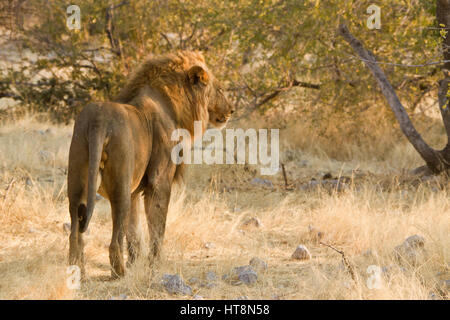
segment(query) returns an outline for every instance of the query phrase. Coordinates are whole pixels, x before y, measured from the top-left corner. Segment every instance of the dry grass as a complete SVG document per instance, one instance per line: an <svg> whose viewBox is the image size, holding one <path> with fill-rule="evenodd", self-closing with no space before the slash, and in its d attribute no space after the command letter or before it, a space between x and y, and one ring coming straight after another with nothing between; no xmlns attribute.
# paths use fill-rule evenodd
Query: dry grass
<svg viewBox="0 0 450 320"><path fill-rule="evenodd" d="M186 280L192 277L203 278L208 271L215 271L219 277L235 267L247 264L252 257L258 257L268 262L268 270L260 274L254 286L234 286L220 280L211 288L192 286L194 292L208 299L233 299L243 295L256 299L428 299L431 292L445 299L446 292L440 281L450 278L450 205L448 183L442 178L440 183L425 183L404 175L402 170L420 165L420 159L405 141L396 142L380 131L380 142L372 145L370 150L359 142L352 145L349 139L338 139L332 143L317 136L305 126L288 127L284 134L297 139L283 142L282 151L290 184L305 182L323 172L354 177L354 185L344 193L328 192L323 189L307 191L284 191L282 174L270 178L275 186L275 190L254 186L249 182L254 176L254 167L240 166L191 166L187 174L185 187L175 189L170 208L162 262L150 269L142 258L118 281L109 281L108 247L111 230L109 204L104 200L98 201L87 239L87 279L78 291L69 290L66 285L66 266L68 251L68 236L63 229L63 223L70 222L66 194L66 169L71 127L59 127L30 118L0 127L0 275L0 299L107 299L125 294L131 299L164 299L191 298L168 295L158 284L163 273L178 273ZM417 265L399 265L392 253L395 246L414 233L425 237L426 258ZM309 224L325 233L322 241L343 250L355 269L357 281L353 282L338 253L318 243L309 235ZM380 290L368 289L366 269L370 264L389 268ZM312 260L296 261L289 258L298 244L305 244L311 250ZM332 144L340 144L343 154L340 161L327 152ZM242 222L249 217L258 217L263 224L259 227L243 227ZM428 137L440 145L439 131ZM215 244L211 249L204 246L209 242Z"/></svg>

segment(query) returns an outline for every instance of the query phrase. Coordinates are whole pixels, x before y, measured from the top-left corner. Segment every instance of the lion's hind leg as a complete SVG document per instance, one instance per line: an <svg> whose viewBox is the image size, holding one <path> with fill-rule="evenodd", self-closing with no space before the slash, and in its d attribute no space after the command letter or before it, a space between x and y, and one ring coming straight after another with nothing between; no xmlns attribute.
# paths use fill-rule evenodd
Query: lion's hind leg
<svg viewBox="0 0 450 320"><path fill-rule="evenodd" d="M86 153L80 152L81 146L76 143L72 143L69 158L68 186L69 208L71 219L71 231L69 239L69 265L76 265L80 268L83 278L85 274L84 263L85 265L84 250L84 245L83 234L79 232L79 225L80 217L86 214L87 188L88 161L87 156L82 155ZM74 157L75 152L78 156Z"/></svg>
<svg viewBox="0 0 450 320"><path fill-rule="evenodd" d="M113 226L113 230L109 250L109 256L112 269L111 271L112 278L122 277L125 273L125 268L123 256L123 242L127 227L127 221L129 217L131 206L131 185L133 163L129 153L123 150L116 149L115 158L111 158L105 163L105 167L102 176L102 183L110 202ZM126 144L123 142L122 146Z"/></svg>
<svg viewBox="0 0 450 320"><path fill-rule="evenodd" d="M138 209L139 205L139 201L141 194L137 193L132 195L131 200L131 206L130 215L128 219L128 223L126 235L127 240L128 258L127 265L128 267L132 265L140 254L142 247L142 234L139 228L139 214Z"/></svg>

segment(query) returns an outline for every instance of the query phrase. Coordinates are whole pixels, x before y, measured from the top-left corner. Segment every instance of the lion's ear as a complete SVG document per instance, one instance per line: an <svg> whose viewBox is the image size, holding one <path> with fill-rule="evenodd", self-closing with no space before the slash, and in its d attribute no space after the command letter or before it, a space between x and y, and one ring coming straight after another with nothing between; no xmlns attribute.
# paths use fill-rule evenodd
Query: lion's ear
<svg viewBox="0 0 450 320"><path fill-rule="evenodd" d="M188 74L189 82L194 85L201 83L205 85L208 83L209 78L207 73L202 67L198 66L193 66L188 72Z"/></svg>

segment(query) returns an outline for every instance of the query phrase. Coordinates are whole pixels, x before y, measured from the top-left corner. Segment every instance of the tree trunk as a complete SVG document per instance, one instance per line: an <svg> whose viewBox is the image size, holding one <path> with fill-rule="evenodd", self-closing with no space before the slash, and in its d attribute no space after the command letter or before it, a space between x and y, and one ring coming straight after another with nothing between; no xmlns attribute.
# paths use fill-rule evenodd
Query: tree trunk
<svg viewBox="0 0 450 320"><path fill-rule="evenodd" d="M392 86L377 62L375 57L370 51L366 50L360 41L353 36L345 25L341 25L338 31L341 36L348 42L353 49L365 63L374 76L396 117L401 129L409 141L424 160L431 171L437 174L450 168L449 143L444 150L439 151L435 150L428 145L417 131L411 121L405 109L401 103ZM444 123L448 117L448 111L446 107L448 100L445 93L441 94L440 105L441 113L445 114ZM444 81L440 89L445 91L448 86L448 82Z"/></svg>
<svg viewBox="0 0 450 320"><path fill-rule="evenodd" d="M450 79L450 0L437 0L436 15L438 25L442 28L443 25L447 33L442 43L443 55L444 59L447 61L443 67L443 70L445 78L440 81L438 97L439 99L439 107L444 124L448 139L446 147L441 151L443 159L447 159L447 168L450 161L450 109L448 96Z"/></svg>

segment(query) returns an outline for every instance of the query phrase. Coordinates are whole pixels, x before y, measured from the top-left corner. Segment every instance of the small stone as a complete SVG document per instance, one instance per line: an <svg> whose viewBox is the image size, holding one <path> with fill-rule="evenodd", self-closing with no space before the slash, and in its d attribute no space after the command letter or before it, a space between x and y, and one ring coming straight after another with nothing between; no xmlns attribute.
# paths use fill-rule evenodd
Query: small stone
<svg viewBox="0 0 450 320"><path fill-rule="evenodd" d="M33 183L31 179L29 178L27 178L26 181L26 185L29 186L33 186Z"/></svg>
<svg viewBox="0 0 450 320"><path fill-rule="evenodd" d="M119 296L115 296L110 298L110 300L125 300L129 297L125 294L120 294Z"/></svg>
<svg viewBox="0 0 450 320"><path fill-rule="evenodd" d="M255 257L250 260L249 265L255 269L255 270L260 271L267 270L268 267L266 262L261 259L257 257Z"/></svg>
<svg viewBox="0 0 450 320"><path fill-rule="evenodd" d="M291 259L303 260L307 260L311 259L311 255L308 249L303 245L299 245L296 249L292 255Z"/></svg>
<svg viewBox="0 0 450 320"><path fill-rule="evenodd" d="M235 267L230 274L226 275L223 276L222 279L234 285L246 284L249 285L254 284L257 280L257 273L253 268L252 266L248 265L245 266Z"/></svg>
<svg viewBox="0 0 450 320"><path fill-rule="evenodd" d="M253 185L265 186L266 187L273 188L273 184L270 180L258 178L253 178L250 183Z"/></svg>
<svg viewBox="0 0 450 320"><path fill-rule="evenodd" d="M413 248L423 248L425 243L425 239L422 236L418 235L414 235L409 237L405 240L405 244L406 244Z"/></svg>
<svg viewBox="0 0 450 320"><path fill-rule="evenodd" d="M252 217L248 219L242 224L245 226L250 226L257 227L257 228L262 226L262 224L259 218L255 217Z"/></svg>
<svg viewBox="0 0 450 320"><path fill-rule="evenodd" d="M243 283L248 285L253 284L257 281L257 273L253 269L251 266L246 266L242 267L238 267L236 271L238 275L238 279Z"/></svg>
<svg viewBox="0 0 450 320"><path fill-rule="evenodd" d="M249 300L248 296L240 296L235 299L237 300Z"/></svg>
<svg viewBox="0 0 450 320"><path fill-rule="evenodd" d="M207 272L206 276L206 280L210 282L216 281L218 278L216 274L212 271L208 271L210 272Z"/></svg>
<svg viewBox="0 0 450 320"><path fill-rule="evenodd" d="M162 283L166 290L171 294L191 295L192 294L192 290L190 286L186 285L182 279L179 275L175 275L165 274L162 278Z"/></svg>
<svg viewBox="0 0 450 320"><path fill-rule="evenodd" d="M71 230L71 223L64 223L63 226L63 231L67 234L69 234Z"/></svg>
<svg viewBox="0 0 450 320"><path fill-rule="evenodd" d="M247 270L239 274L239 280L248 285L255 283L257 280L257 274L255 271L251 270Z"/></svg>
<svg viewBox="0 0 450 320"><path fill-rule="evenodd" d="M425 258L425 252L424 247L425 241L423 237L418 235L414 235L407 238L402 244L395 247L394 249L394 253L396 257L399 261L407 263L414 266L418 264L422 260Z"/></svg>
<svg viewBox="0 0 450 320"><path fill-rule="evenodd" d="M215 244L211 242L208 242L204 244L204 247L207 249L211 249L215 248Z"/></svg>
<svg viewBox="0 0 450 320"><path fill-rule="evenodd" d="M217 286L217 284L215 283L207 283L203 285L200 287L204 287L208 289L211 289Z"/></svg>
<svg viewBox="0 0 450 320"><path fill-rule="evenodd" d="M193 299L196 300L204 300L203 296L199 295L198 296L197 294L193 296Z"/></svg>

